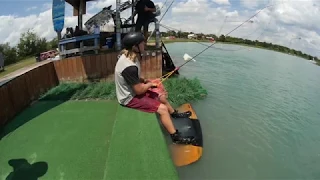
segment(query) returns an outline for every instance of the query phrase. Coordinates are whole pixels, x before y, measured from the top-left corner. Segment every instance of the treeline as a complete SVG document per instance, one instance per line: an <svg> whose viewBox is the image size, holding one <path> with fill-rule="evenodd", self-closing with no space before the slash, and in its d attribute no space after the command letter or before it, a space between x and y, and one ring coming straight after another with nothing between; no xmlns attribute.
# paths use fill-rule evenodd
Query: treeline
<svg viewBox="0 0 320 180"><path fill-rule="evenodd" d="M3 55L5 59L5 66L15 63L28 57L33 57L42 52L57 48L58 41L56 37L52 40L48 42L46 38L40 38L35 32L28 31L20 35L19 43L16 46L12 47L8 43L4 44L0 44L0 51ZM222 35L218 37L213 34L205 34L201 33L196 35L198 40L203 40L207 37L213 37L216 41L220 42L224 42L236 44L243 44L255 47L260 47L289 54L295 55L309 60L315 60L320 66L320 61L317 57L309 55L293 49L279 45L265 42L261 42L257 40L254 41L235 37L227 36ZM193 32L173 31L169 31L165 32L161 32L161 36L164 37L170 36L174 36L178 38L188 38L188 34L193 34Z"/></svg>
<svg viewBox="0 0 320 180"><path fill-rule="evenodd" d="M254 41L246 39L228 36L220 35L218 38L216 35L212 34L207 34L199 33L201 34L196 34L198 40L203 40L207 37L212 37L218 42L224 42L236 44L243 44L255 47L261 47L263 48L281 52L289 54L298 56L309 60L313 60L314 59L320 65L320 61L316 56L312 56L297 50L291 49L287 47L275 44L265 42L261 42L257 40L254 40ZM169 31L165 32L161 32L161 36L164 37L170 36L174 36L178 38L188 38L188 34L193 34L193 32L173 31Z"/></svg>
<svg viewBox="0 0 320 180"><path fill-rule="evenodd" d="M3 55L5 60L5 66L15 63L28 57L33 57L42 52L47 51L51 49L57 48L58 43L57 38L54 39L50 41L48 41L44 38L40 38L37 34L30 31L28 31L20 35L19 43L16 46L12 47L8 43L2 44L0 44L0 51Z"/></svg>

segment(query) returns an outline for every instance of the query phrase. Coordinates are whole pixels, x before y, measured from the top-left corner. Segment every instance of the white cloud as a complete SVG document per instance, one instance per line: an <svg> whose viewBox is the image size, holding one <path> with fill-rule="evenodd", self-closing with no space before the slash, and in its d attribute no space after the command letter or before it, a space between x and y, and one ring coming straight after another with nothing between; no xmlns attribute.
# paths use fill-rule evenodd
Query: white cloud
<svg viewBox="0 0 320 180"><path fill-rule="evenodd" d="M229 0L211 0L214 2L220 5L230 5L230 4Z"/></svg>
<svg viewBox="0 0 320 180"><path fill-rule="evenodd" d="M320 9L317 5L317 0L302 1L276 0L261 0L257 1L251 0L241 0L240 3L245 9L238 7L226 0L182 0L174 3L164 18L161 23L168 26L186 31L220 34L226 34L258 11L257 7L262 8L268 4L274 5L260 12L256 17L252 18L253 23L246 23L229 35L253 40L266 41L281 45L288 46L309 54L320 56ZM31 29L42 37L50 39L56 36L53 27L51 17L51 4L43 4L43 12L38 14L21 17L9 15L7 16L0 16L0 43L8 42L12 45L16 45L19 39L21 33ZM111 5L114 10L116 1L112 0L99 0L88 4L87 14L83 18L84 22L105 7ZM77 24L77 17L73 15L72 7L69 4L66 9L65 27L75 27ZM162 16L172 0L168 0L162 11ZM122 17L129 17L130 13L130 9L122 13ZM154 3L162 7L164 0L158 0ZM153 30L153 25L150 25L150 30ZM162 31L166 29L161 28Z"/></svg>
<svg viewBox="0 0 320 180"><path fill-rule="evenodd" d="M258 7L262 5L266 5L266 4L271 2L273 0L240 0L240 4L244 7L249 9L253 9Z"/></svg>
<svg viewBox="0 0 320 180"><path fill-rule="evenodd" d="M208 9L209 9L208 4L209 3L205 0L187 0L187 2L180 2L175 5L175 7L172 7L172 12L174 15L177 14L190 15L192 16L197 15L195 16L206 14Z"/></svg>
<svg viewBox="0 0 320 180"><path fill-rule="evenodd" d="M319 7L314 5L316 0L306 2L298 1L262 1L242 0L241 3L249 8L259 7L264 8L267 4L272 5L259 13L256 17L252 18L253 23L246 23L229 35L253 40L266 41L281 45L288 46L297 50L314 55L320 56L320 46L316 47L320 44L320 18L318 18L320 15ZM194 0L189 0L183 2L177 3L172 11L173 16L165 18L166 19L162 22L167 25L188 31L208 33L213 33L217 34L221 30L221 34L226 34L253 15L258 12L259 9L251 9L243 10L239 9L235 10L231 10L227 7L221 6L208 8L209 2L202 0L201 2Z"/></svg>
<svg viewBox="0 0 320 180"><path fill-rule="evenodd" d="M96 1L89 3L91 4L87 3L88 4L88 8L89 12L91 10L95 10L97 9L102 10L102 8L107 7L111 5L112 5L112 9L115 9L116 7L116 1L114 0L99 0L101 1Z"/></svg>

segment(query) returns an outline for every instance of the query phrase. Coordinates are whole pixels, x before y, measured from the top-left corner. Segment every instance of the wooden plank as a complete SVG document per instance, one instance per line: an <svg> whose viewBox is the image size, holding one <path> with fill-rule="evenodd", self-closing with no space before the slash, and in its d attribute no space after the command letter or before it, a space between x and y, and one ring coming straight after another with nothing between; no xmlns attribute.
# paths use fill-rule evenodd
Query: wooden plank
<svg viewBox="0 0 320 180"><path fill-rule="evenodd" d="M72 68L73 72L72 77L73 80L79 80L77 79L81 76L78 72L77 65L77 60L81 57L79 56L75 57L74 56L71 60L72 62L71 65L72 63Z"/></svg>
<svg viewBox="0 0 320 180"><path fill-rule="evenodd" d="M115 67L117 63L118 59L118 52L113 52L112 55L113 56L112 59L113 59L112 64L112 73L113 75L115 71Z"/></svg>
<svg viewBox="0 0 320 180"><path fill-rule="evenodd" d="M81 56L77 57L75 61L76 71L78 81L83 82L83 81L85 78L85 72L83 62L83 60Z"/></svg>
<svg viewBox="0 0 320 180"><path fill-rule="evenodd" d="M96 55L94 56L96 60L96 66L95 70L96 68L95 74L95 78L99 79L102 78L102 72L101 63L102 65L101 60L101 56L100 55Z"/></svg>
<svg viewBox="0 0 320 180"><path fill-rule="evenodd" d="M51 82L52 80L51 84L50 89L54 87L59 84L59 81L55 72L55 69L52 63L51 68L51 72L53 72L49 74L51 74Z"/></svg>
<svg viewBox="0 0 320 180"><path fill-rule="evenodd" d="M49 79L48 72L48 66L43 66L38 68L39 71L38 72L39 79L37 80L38 86L38 87L40 90L40 94L37 95L38 98L41 94L44 94L47 90L48 85L49 87L48 80Z"/></svg>
<svg viewBox="0 0 320 180"><path fill-rule="evenodd" d="M4 125L7 121L13 117L15 113L14 114L14 110L11 99L10 100L9 92L7 86L1 86L0 89L0 100L1 98L0 105L0 126Z"/></svg>
<svg viewBox="0 0 320 180"><path fill-rule="evenodd" d="M76 57L71 57L67 59L67 63L68 65L67 66L68 68L66 73L69 75L67 75L68 77L68 81L72 81L73 79L74 70L73 65L73 59Z"/></svg>
<svg viewBox="0 0 320 180"><path fill-rule="evenodd" d="M52 88L58 84L58 80L55 72L54 65L53 63L49 64L48 65L48 79L49 77L48 81L49 83L48 82L49 86L47 88L48 90Z"/></svg>
<svg viewBox="0 0 320 180"><path fill-rule="evenodd" d="M36 78L35 73L33 73L37 71L34 70L32 71L31 71L25 74L26 82L28 86L27 85L27 89L29 93L31 101L35 100L36 99L36 95L40 93L37 92L40 90L35 87L36 81L34 81Z"/></svg>
<svg viewBox="0 0 320 180"><path fill-rule="evenodd" d="M141 68L140 72L142 73L139 75L143 78L147 78L146 73L146 56L144 56L146 55L142 56L140 63Z"/></svg>
<svg viewBox="0 0 320 180"><path fill-rule="evenodd" d="M107 69L108 66L107 65L108 63L107 62L108 60L106 55L104 54L102 54L100 55L101 63L102 77L105 78L107 78L108 74Z"/></svg>
<svg viewBox="0 0 320 180"><path fill-rule="evenodd" d="M82 59L83 57L84 65L83 63L84 66L86 77L85 79L87 80L90 79L91 67L91 62L90 64L91 59L90 56L83 56Z"/></svg>
<svg viewBox="0 0 320 180"><path fill-rule="evenodd" d="M162 52L157 51L159 52L157 52L157 56L156 63L157 61L156 66L156 73L157 75L155 76L160 77L162 76Z"/></svg>
<svg viewBox="0 0 320 180"><path fill-rule="evenodd" d="M55 71L57 76L58 80L61 80L62 77L60 65L62 60L58 60L53 62Z"/></svg>
<svg viewBox="0 0 320 180"><path fill-rule="evenodd" d="M96 63L97 65L97 60L96 56L90 56L91 69L90 74L91 78L95 79L96 77L97 72L97 68Z"/></svg>
<svg viewBox="0 0 320 180"><path fill-rule="evenodd" d="M109 79L113 81L114 79L114 77L115 67L118 60L118 52L112 52L114 53L110 53L111 62L110 65L111 66L110 69L110 74L108 78Z"/></svg>
<svg viewBox="0 0 320 180"><path fill-rule="evenodd" d="M65 71L66 67L66 60L68 59L64 59L62 60L61 60L60 64L61 74L62 78L60 79L64 81L66 77Z"/></svg>
<svg viewBox="0 0 320 180"><path fill-rule="evenodd" d="M107 65L108 78L113 72L112 73L113 70L113 57L114 59L113 53L108 53L107 55L106 53Z"/></svg>
<svg viewBox="0 0 320 180"><path fill-rule="evenodd" d="M30 99L28 100L27 101L26 97L30 97L29 92L25 90L26 86L26 82L24 76L22 75L10 81L7 85L9 93L9 97L10 96L12 101L13 107L15 114L16 114L22 111L30 101Z"/></svg>
<svg viewBox="0 0 320 180"><path fill-rule="evenodd" d="M84 83L87 79L87 75L86 62L86 58L82 56L81 55L81 59L82 69L83 67L82 71L83 75L82 74L83 80Z"/></svg>
<svg viewBox="0 0 320 180"><path fill-rule="evenodd" d="M152 57L149 51L147 58L146 56L145 64L146 70L146 75L145 77L149 79L150 79L154 78L152 76L152 69L151 69L153 64L152 61Z"/></svg>
<svg viewBox="0 0 320 180"><path fill-rule="evenodd" d="M158 78L157 75L157 68L156 70L157 66L157 56L156 51L154 51L151 53L152 57L152 69L151 67L152 73L152 77L154 78Z"/></svg>

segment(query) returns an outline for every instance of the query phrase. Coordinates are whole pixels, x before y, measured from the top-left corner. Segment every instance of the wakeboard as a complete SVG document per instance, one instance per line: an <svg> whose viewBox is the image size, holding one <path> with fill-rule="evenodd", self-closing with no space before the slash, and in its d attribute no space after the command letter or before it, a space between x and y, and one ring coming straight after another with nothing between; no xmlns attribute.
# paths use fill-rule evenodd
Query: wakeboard
<svg viewBox="0 0 320 180"><path fill-rule="evenodd" d="M190 111L193 114L188 118L172 118L174 126L181 132L183 136L191 136L195 137L195 139L194 143L189 145L177 144L171 143L169 146L170 151L174 164L179 167L181 166L185 166L193 163L197 161L201 158L203 150L203 141L201 125L195 112L191 105L192 104L187 103L182 105L176 109L180 112Z"/></svg>

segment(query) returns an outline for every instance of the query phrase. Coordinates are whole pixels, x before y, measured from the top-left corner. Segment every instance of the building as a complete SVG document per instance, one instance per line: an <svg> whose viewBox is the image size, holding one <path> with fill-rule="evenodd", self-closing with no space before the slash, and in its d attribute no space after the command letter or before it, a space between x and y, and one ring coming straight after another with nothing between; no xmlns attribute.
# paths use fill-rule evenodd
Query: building
<svg viewBox="0 0 320 180"><path fill-rule="evenodd" d="M188 39L197 39L197 35L195 34L189 34L188 37Z"/></svg>

